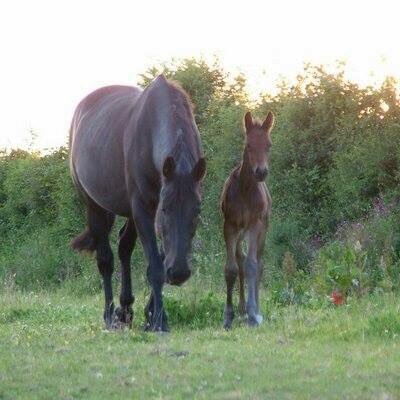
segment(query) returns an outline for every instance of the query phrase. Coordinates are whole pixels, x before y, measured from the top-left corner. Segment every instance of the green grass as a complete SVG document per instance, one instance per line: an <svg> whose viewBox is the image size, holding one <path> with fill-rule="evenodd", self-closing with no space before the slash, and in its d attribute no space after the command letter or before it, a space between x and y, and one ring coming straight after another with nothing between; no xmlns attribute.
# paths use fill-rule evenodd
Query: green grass
<svg viewBox="0 0 400 400"><path fill-rule="evenodd" d="M351 300L349 305L337 308L324 304L307 307L278 307L267 301L263 305L266 321L259 329L249 329L239 321L230 333L221 329L223 298L205 291L195 293L190 289L167 289L166 300L170 316L171 334L161 335L142 332L144 294L139 294L135 306L136 318L133 330L110 333L104 330L101 319L103 301L101 295L78 297L65 290L49 293L22 293L6 292L0 295L0 399L139 399L146 398L165 399L208 398L225 399L391 399L400 398L400 297L393 295L376 295L360 300Z"/></svg>

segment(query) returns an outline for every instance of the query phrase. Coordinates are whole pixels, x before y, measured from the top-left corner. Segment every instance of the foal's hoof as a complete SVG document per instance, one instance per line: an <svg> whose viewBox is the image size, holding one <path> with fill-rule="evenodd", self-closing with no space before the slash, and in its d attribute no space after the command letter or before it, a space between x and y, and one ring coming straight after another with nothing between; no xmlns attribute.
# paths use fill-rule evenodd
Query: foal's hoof
<svg viewBox="0 0 400 400"><path fill-rule="evenodd" d="M263 321L263 318L261 314L258 314L251 316L249 314L248 319L248 325L251 327L256 327L260 325Z"/></svg>
<svg viewBox="0 0 400 400"><path fill-rule="evenodd" d="M238 308L238 313L240 317L245 317L246 315L246 308L244 303L239 303Z"/></svg>

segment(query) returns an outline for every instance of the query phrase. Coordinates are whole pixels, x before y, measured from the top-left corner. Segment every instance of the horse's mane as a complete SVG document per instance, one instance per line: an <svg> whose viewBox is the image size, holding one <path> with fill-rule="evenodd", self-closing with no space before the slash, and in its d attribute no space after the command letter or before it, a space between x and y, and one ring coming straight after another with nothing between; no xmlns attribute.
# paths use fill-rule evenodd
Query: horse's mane
<svg viewBox="0 0 400 400"><path fill-rule="evenodd" d="M189 106L191 111L195 110L194 109L194 106L188 94L177 81L169 79L167 81L170 87L176 91L178 93L174 93L177 94L179 93L187 103Z"/></svg>

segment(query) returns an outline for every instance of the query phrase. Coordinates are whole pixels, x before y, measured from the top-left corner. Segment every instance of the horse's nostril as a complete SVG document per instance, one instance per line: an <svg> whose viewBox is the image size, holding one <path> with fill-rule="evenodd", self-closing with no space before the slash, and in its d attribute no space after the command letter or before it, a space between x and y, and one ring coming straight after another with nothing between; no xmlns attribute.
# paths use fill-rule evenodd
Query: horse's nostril
<svg viewBox="0 0 400 400"><path fill-rule="evenodd" d="M171 268L168 268L167 273L167 282L172 285L180 285L190 278L191 273L190 269L186 268L186 269L173 270L172 266Z"/></svg>
<svg viewBox="0 0 400 400"><path fill-rule="evenodd" d="M172 280L172 268L168 268L166 272L167 280L169 282L173 281Z"/></svg>
<svg viewBox="0 0 400 400"><path fill-rule="evenodd" d="M265 179L268 173L268 169L267 168L263 169L257 168L255 172L255 176L258 181L261 181Z"/></svg>

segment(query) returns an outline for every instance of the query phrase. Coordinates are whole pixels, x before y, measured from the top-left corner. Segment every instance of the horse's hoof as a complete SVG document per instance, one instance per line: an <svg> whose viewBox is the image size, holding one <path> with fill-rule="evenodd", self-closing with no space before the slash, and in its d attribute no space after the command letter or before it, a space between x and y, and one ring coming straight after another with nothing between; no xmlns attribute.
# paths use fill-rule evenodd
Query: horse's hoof
<svg viewBox="0 0 400 400"><path fill-rule="evenodd" d="M158 336L162 337L164 336L168 336L170 332L168 331L170 330L160 330L158 331L154 331L154 333Z"/></svg>
<svg viewBox="0 0 400 400"><path fill-rule="evenodd" d="M106 329L112 331L119 330L128 329L132 327L133 312L131 308L117 307L113 312L111 316L106 316L109 317L105 319Z"/></svg>
<svg viewBox="0 0 400 400"><path fill-rule="evenodd" d="M113 331L118 331L127 329L131 329L132 325L130 324L125 323L117 320L118 321L114 321L108 328L108 330Z"/></svg>
<svg viewBox="0 0 400 400"><path fill-rule="evenodd" d="M144 331L147 332L151 332L156 333L161 335L166 334L167 334L170 332L169 328L167 324L164 324L164 326L152 326L151 324L147 323L144 326Z"/></svg>
<svg viewBox="0 0 400 400"><path fill-rule="evenodd" d="M163 313L162 320L162 321L151 322L147 321L144 326L144 330L147 332L166 333L170 332L169 327L165 313Z"/></svg>
<svg viewBox="0 0 400 400"><path fill-rule="evenodd" d="M103 317L104 319L105 325L107 330L113 330L112 325L113 327L114 319L114 314L115 316L114 307L114 303L111 303L104 311Z"/></svg>
<svg viewBox="0 0 400 400"><path fill-rule="evenodd" d="M223 326L225 330L229 331L230 330L232 329L232 321L225 321Z"/></svg>
<svg viewBox="0 0 400 400"><path fill-rule="evenodd" d="M262 323L263 319L262 315L258 314L252 316L248 316L248 320L247 321L249 326L252 327L257 327Z"/></svg>
<svg viewBox="0 0 400 400"><path fill-rule="evenodd" d="M131 327L132 325L133 315L133 311L131 307L118 307L115 309L113 321L117 323L123 324L124 326Z"/></svg>
<svg viewBox="0 0 400 400"><path fill-rule="evenodd" d="M234 319L234 311L231 309L226 309L224 315L224 329L229 330L232 328L232 324Z"/></svg>

